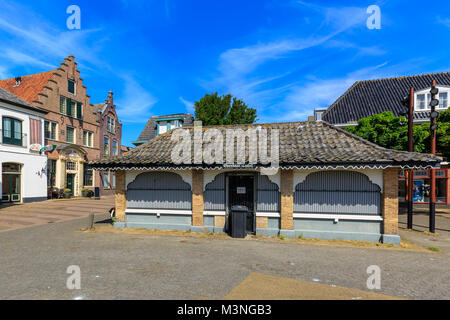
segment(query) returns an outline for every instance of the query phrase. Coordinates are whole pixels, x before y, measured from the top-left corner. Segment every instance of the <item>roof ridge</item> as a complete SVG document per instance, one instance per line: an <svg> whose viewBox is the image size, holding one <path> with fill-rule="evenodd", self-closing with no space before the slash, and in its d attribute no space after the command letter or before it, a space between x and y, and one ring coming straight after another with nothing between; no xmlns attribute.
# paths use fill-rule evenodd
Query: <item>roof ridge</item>
<svg viewBox="0 0 450 320"><path fill-rule="evenodd" d="M3 81L11 80L16 78L19 77L30 77L39 75L52 72L56 72L58 70L56 69L52 69L54 70L50 70L36 73L24 75L21 75L9 78L4 79L0 79L0 82Z"/></svg>
<svg viewBox="0 0 450 320"><path fill-rule="evenodd" d="M384 78L372 79L362 80L358 82L373 82L387 80L401 80L407 78L421 77L428 76L439 75L450 74L450 72L438 72L434 73L430 73L422 74L411 75L396 77L390 77Z"/></svg>

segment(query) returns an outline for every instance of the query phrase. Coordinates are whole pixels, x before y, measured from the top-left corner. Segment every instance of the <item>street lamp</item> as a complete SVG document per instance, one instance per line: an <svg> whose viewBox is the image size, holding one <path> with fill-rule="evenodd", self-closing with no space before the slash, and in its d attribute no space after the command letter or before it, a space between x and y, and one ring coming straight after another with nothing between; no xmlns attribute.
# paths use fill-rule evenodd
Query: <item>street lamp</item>
<svg viewBox="0 0 450 320"><path fill-rule="evenodd" d="M437 81L433 80L432 87L430 91L431 95L431 100L430 105L431 109L430 118L430 130L431 148L431 152L434 156L436 153L436 131L438 126L437 123L438 112L436 112L436 108L439 104L439 100L436 98L439 92L438 88L436 86L436 82ZM430 197L429 218L429 230L431 233L435 233L435 216L436 178L436 174L434 169L431 169Z"/></svg>

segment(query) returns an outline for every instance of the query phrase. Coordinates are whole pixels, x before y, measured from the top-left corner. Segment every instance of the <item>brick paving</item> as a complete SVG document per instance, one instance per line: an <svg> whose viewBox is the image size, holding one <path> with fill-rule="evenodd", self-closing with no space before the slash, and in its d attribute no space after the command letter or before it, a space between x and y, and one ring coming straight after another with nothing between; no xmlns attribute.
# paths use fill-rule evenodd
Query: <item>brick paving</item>
<svg viewBox="0 0 450 320"><path fill-rule="evenodd" d="M108 212L110 208L114 206L114 196L104 196L100 200L88 199L72 199L50 200L26 204L8 205L0 205L0 232L51 223L55 223L88 216L90 212L97 214L102 214Z"/></svg>

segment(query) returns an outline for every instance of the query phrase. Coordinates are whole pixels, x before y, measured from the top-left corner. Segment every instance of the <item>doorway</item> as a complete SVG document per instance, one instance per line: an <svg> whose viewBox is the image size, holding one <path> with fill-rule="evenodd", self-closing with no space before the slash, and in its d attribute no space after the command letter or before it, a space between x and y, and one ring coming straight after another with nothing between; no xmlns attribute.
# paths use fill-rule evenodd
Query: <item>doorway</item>
<svg viewBox="0 0 450 320"><path fill-rule="evenodd" d="M256 230L255 207L255 175L251 174L244 174L234 175L232 174L228 176L228 212L231 212L231 208L236 205L248 207L248 211L246 219L246 232L249 233L254 234Z"/></svg>
<svg viewBox="0 0 450 320"><path fill-rule="evenodd" d="M70 195L71 194L73 197L74 193L74 176L76 175L72 174L67 174L67 189L70 189L71 191Z"/></svg>
<svg viewBox="0 0 450 320"><path fill-rule="evenodd" d="M21 168L20 164L10 163L2 163L2 202L21 202Z"/></svg>

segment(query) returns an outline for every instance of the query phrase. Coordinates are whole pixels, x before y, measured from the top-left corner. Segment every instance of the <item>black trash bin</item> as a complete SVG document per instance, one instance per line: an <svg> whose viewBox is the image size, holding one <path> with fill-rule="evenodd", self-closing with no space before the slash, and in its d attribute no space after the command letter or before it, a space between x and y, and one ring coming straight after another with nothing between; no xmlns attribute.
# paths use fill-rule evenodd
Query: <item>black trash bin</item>
<svg viewBox="0 0 450 320"><path fill-rule="evenodd" d="M242 206L236 205L238 206L232 206L231 211L231 224L230 222L231 230L230 235L234 238L244 238L246 235L246 219L248 211L248 209L246 206Z"/></svg>
<svg viewBox="0 0 450 320"><path fill-rule="evenodd" d="M100 198L100 188L98 187L94 187L94 196L95 200L99 200Z"/></svg>

